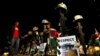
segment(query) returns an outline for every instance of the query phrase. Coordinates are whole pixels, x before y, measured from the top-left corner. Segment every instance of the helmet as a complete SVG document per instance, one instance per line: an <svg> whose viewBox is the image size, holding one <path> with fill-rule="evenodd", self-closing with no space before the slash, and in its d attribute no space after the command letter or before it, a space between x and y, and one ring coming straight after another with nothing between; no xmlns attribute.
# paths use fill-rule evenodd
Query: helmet
<svg viewBox="0 0 100 56"><path fill-rule="evenodd" d="M33 27L33 30L35 30L33 31L38 30L38 27L34 26L36 27Z"/></svg>
<svg viewBox="0 0 100 56"><path fill-rule="evenodd" d="M62 2L58 4L58 8L59 7L63 8L67 10L67 8L66 4L65 4Z"/></svg>
<svg viewBox="0 0 100 56"><path fill-rule="evenodd" d="M74 21L75 20L83 19L83 16L81 15L75 15L74 17Z"/></svg>
<svg viewBox="0 0 100 56"><path fill-rule="evenodd" d="M68 11L68 9L66 5L67 4L65 4L62 2L58 4L56 8L56 11L57 9L59 13L64 13L65 15Z"/></svg>
<svg viewBox="0 0 100 56"><path fill-rule="evenodd" d="M44 20L43 18L42 23L49 23L49 21L45 19Z"/></svg>

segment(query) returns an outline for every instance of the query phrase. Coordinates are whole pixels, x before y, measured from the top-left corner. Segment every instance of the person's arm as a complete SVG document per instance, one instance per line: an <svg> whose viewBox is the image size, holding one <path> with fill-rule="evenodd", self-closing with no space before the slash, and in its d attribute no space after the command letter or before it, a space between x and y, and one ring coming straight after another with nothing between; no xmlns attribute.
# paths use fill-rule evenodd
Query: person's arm
<svg viewBox="0 0 100 56"><path fill-rule="evenodd" d="M39 43L42 43L43 41L43 32L40 32L40 39Z"/></svg>
<svg viewBox="0 0 100 56"><path fill-rule="evenodd" d="M55 41L57 41L57 45L60 49L61 48L58 42L58 40Z"/></svg>
<svg viewBox="0 0 100 56"><path fill-rule="evenodd" d="M58 22L58 26L61 26L61 24L62 23Z"/></svg>

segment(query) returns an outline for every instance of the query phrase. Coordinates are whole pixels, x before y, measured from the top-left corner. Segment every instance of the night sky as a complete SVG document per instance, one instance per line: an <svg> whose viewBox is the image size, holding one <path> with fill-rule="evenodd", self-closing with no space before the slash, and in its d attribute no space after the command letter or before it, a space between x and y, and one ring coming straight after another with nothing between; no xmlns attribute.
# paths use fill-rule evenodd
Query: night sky
<svg viewBox="0 0 100 56"><path fill-rule="evenodd" d="M93 31L92 33L94 27L97 27L99 29L100 22L99 17L100 19L100 9L98 0L40 0L42 1L38 0L36 1L26 1L20 2L16 1L16 3L11 3L13 2L8 3L4 3L8 5L1 4L3 5L2 8L1 12L3 12L0 14L7 14L4 16L0 16L0 39L6 38L7 34L10 33L10 31L9 33L10 28L16 20L19 20L20 22L21 30L21 34L23 35L27 33L27 31L31 30L33 26L37 25L40 26L41 24L41 20L45 18L49 20L51 23L52 21L53 26L56 28L59 19L58 15L59 16L55 10L54 8L58 5L57 4L63 1L67 6L68 8L67 18L73 20L74 15L79 14L83 15L84 19L84 23L87 34L87 35L93 33ZM87 37L88 39L90 38L88 37Z"/></svg>

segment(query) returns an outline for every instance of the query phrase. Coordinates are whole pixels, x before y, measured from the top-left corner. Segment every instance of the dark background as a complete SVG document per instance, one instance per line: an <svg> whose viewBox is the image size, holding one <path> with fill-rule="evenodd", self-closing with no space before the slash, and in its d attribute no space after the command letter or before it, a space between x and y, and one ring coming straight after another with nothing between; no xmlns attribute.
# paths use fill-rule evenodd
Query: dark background
<svg viewBox="0 0 100 56"><path fill-rule="evenodd" d="M9 32L10 28L16 20L19 20L20 21L21 31L21 35L23 35L27 33L27 31L31 30L33 26L37 25L40 26L41 24L41 20L45 18L52 22L53 26L53 27L57 28L57 24L59 19L58 15L54 8L58 5L57 4L63 1L67 6L68 7L68 11L67 15L66 15L68 19L73 20L74 15L79 14L83 15L84 19L84 24L86 35L89 35L93 33L94 26L95 27L97 27L99 31L100 19L99 20L100 16L100 2L97 0L35 0L37 1L33 0L35 1L13 1L9 2L7 1L2 4L1 5L1 9L0 24L1 28L0 26L0 42L6 42L5 40L7 36L8 33L11 33ZM86 39L87 43L90 37L87 36Z"/></svg>

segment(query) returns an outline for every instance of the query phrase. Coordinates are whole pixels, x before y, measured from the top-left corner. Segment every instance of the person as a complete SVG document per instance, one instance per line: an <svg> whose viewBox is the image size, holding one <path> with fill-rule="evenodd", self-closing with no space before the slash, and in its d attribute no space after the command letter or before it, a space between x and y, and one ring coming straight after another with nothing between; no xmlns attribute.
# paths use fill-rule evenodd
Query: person
<svg viewBox="0 0 100 56"><path fill-rule="evenodd" d="M38 45L39 45L40 39L39 32L38 31L38 27L36 26L34 26L32 30L33 30L33 38L31 39L35 40Z"/></svg>
<svg viewBox="0 0 100 56"><path fill-rule="evenodd" d="M13 27L13 31L12 35L13 33L11 43L11 47L12 51L15 43L16 43L15 49L15 53L19 53L18 52L20 41L20 34L19 23L20 22L16 21L14 26Z"/></svg>
<svg viewBox="0 0 100 56"><path fill-rule="evenodd" d="M84 18L80 15L77 15L73 18L75 19L74 22L76 25L75 29L76 27L76 31L75 35L77 36L80 41L80 43L81 43L83 47L84 55L87 56L87 49L85 45L87 45L85 43L84 36L85 38L85 33L83 31L83 26L81 20Z"/></svg>
<svg viewBox="0 0 100 56"><path fill-rule="evenodd" d="M66 15L68 10L66 5L62 2L58 4L56 9L58 12L60 16L59 23L58 24L60 27L61 36L65 36L68 35L69 31L68 33L69 30L67 25L69 24L67 24L68 20L67 17L64 15Z"/></svg>
<svg viewBox="0 0 100 56"><path fill-rule="evenodd" d="M25 41L25 45L30 42L31 42L31 41L33 37L33 32L32 31L28 31L27 35L26 33Z"/></svg>
<svg viewBox="0 0 100 56"><path fill-rule="evenodd" d="M27 43L25 53L26 55L30 54L31 43L29 43L31 42Z"/></svg>
<svg viewBox="0 0 100 56"><path fill-rule="evenodd" d="M48 49L48 44L49 32L48 26L49 22L47 19L43 19L42 22L43 29L41 33L40 34L41 43L46 43L46 47L44 49L44 56L47 56L46 53Z"/></svg>
<svg viewBox="0 0 100 56"><path fill-rule="evenodd" d="M30 50L32 56L36 54L39 48L40 47L36 44L36 40L32 40Z"/></svg>
<svg viewBox="0 0 100 56"><path fill-rule="evenodd" d="M50 21L47 25L49 36L47 39L47 40L48 47L51 51L52 50L56 51L55 55L56 53L57 55L57 51L59 55L60 53L60 51L56 48L60 46L59 45L57 39L59 37L59 33L56 29L52 28ZM51 48L52 49L50 49L50 48ZM49 50L48 49L48 51L49 51Z"/></svg>
<svg viewBox="0 0 100 56"><path fill-rule="evenodd" d="M95 42L90 44L96 44L94 45L100 46L100 34L96 28L95 29L94 37L92 34L92 37L91 42Z"/></svg>
<svg viewBox="0 0 100 56"><path fill-rule="evenodd" d="M60 16L59 22L61 23L59 23L61 34L61 36L66 36L67 34L67 30L66 32L67 28L66 24L67 18L66 19L65 14L62 12L59 12Z"/></svg>
<svg viewBox="0 0 100 56"><path fill-rule="evenodd" d="M43 31L40 33L41 37L41 42L43 43L47 43L47 39L49 38L49 33L47 25L49 24L49 21L47 19L43 19L42 21Z"/></svg>
<svg viewBox="0 0 100 56"><path fill-rule="evenodd" d="M57 38L59 37L59 32L55 29L51 28L50 31L50 39L49 43L50 47L56 51L55 55L56 54L57 56L57 53L60 54L60 51L56 48L59 47L60 49L60 46L59 46Z"/></svg>
<svg viewBox="0 0 100 56"><path fill-rule="evenodd" d="M25 46L23 45L21 45L21 47L19 51L20 54L24 54L25 50Z"/></svg>

